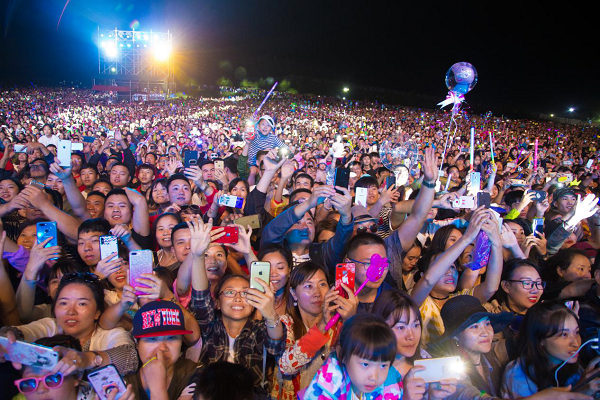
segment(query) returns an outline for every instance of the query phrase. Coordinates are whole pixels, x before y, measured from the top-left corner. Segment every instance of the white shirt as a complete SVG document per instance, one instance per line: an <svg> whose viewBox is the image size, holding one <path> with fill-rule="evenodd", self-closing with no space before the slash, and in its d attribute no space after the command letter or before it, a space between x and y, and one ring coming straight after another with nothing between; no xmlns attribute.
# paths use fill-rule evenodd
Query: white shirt
<svg viewBox="0 0 600 400"><path fill-rule="evenodd" d="M120 327L108 330L104 330L98 326L94 331L91 338L89 351L102 351L114 348L123 345L135 345L130 334ZM41 338L54 336L63 333L62 329L58 326L54 318L43 318L25 325L17 326L24 335L25 342L33 342Z"/></svg>
<svg viewBox="0 0 600 400"><path fill-rule="evenodd" d="M233 337L228 334L229 342L229 351L228 355L227 362L234 363L235 363L235 356L234 345L236 338Z"/></svg>
<svg viewBox="0 0 600 400"><path fill-rule="evenodd" d="M59 139L57 135L52 135L49 139L46 135L42 135L44 136L40 137L39 142L40 143L47 147L50 144L54 144L57 148L58 146Z"/></svg>

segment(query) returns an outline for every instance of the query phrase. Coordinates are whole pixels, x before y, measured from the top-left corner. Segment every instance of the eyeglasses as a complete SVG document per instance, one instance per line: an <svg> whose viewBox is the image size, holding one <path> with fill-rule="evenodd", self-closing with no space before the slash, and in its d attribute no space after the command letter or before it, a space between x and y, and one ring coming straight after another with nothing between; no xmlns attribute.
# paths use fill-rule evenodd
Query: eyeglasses
<svg viewBox="0 0 600 400"><path fill-rule="evenodd" d="M95 274L88 272L75 272L71 273L68 273L64 275L63 274L62 280L63 282L67 282L80 281L92 283L98 282L100 280L98 276Z"/></svg>
<svg viewBox="0 0 600 400"><path fill-rule="evenodd" d="M505 280L508 282L520 282L525 290L529 290L533 288L534 286L539 290L543 290L546 286L546 282L536 282L529 280Z"/></svg>
<svg viewBox="0 0 600 400"><path fill-rule="evenodd" d="M357 233L364 233L369 231L372 233L376 233L378 230L378 225L376 224L372 224L368 226L361 226L357 228Z"/></svg>
<svg viewBox="0 0 600 400"><path fill-rule="evenodd" d="M364 262L352 259L348 257L347 256L348 260L349 260L354 263L360 264L364 266L365 270L369 268L371 263L369 262ZM388 262L387 260L385 269L389 269L389 261Z"/></svg>
<svg viewBox="0 0 600 400"><path fill-rule="evenodd" d="M63 377L62 373L58 372L59 373L51 373L41 377L24 378L24 379L15 380L14 383L22 394L29 394L35 392L40 382L43 382L46 388L50 389L57 388L61 386L63 382Z"/></svg>
<svg viewBox="0 0 600 400"><path fill-rule="evenodd" d="M239 296L246 299L247 293L246 291L228 290L224 290L218 295L223 295L228 298L235 298L238 293L241 295Z"/></svg>

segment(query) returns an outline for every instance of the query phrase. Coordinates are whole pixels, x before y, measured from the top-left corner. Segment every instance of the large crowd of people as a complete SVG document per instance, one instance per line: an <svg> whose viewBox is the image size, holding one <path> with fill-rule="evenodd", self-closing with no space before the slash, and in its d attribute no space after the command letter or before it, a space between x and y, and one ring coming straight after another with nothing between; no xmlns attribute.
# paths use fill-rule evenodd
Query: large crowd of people
<svg viewBox="0 0 600 400"><path fill-rule="evenodd" d="M450 124L450 112L321 97L275 93L256 113L265 93L244 94L233 98L189 98L157 103L123 103L109 94L85 90L30 87L0 92L0 247L3 257L0 273L0 353L1 399L199 399L203 400L300 399L583 399L600 398L599 334L600 322L600 214L598 206L600 153L597 128L460 112ZM18 359L14 350L24 342L53 349L59 361L47 368ZM94 372L116 371L123 384L97 387ZM111 237L118 243L110 253L105 252ZM66 141L70 141L70 161L63 151Z"/></svg>

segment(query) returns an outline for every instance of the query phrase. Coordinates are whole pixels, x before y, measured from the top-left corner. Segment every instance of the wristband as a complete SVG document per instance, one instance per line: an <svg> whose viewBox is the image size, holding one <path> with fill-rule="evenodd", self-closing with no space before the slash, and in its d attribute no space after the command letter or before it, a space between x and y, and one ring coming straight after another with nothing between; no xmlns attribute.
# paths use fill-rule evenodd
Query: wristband
<svg viewBox="0 0 600 400"><path fill-rule="evenodd" d="M278 325L279 327L280 320L278 319L276 319L274 325L269 325L267 321L268 320L265 320L265 324L267 328L273 329L277 327Z"/></svg>
<svg viewBox="0 0 600 400"><path fill-rule="evenodd" d="M157 357L153 357L151 358L143 364L141 368L143 369L144 368L151 362L157 360Z"/></svg>
<svg viewBox="0 0 600 400"><path fill-rule="evenodd" d="M432 183L425 180L423 180L422 185L426 187L431 189L435 189L435 183Z"/></svg>

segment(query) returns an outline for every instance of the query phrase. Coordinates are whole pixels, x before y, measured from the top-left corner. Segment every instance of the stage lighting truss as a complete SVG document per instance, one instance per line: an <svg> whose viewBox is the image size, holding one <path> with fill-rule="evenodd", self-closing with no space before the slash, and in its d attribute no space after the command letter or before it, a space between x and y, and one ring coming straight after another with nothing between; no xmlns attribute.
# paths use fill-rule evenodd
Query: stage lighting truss
<svg viewBox="0 0 600 400"><path fill-rule="evenodd" d="M168 81L173 79L173 57L172 34L168 32L139 31L103 30L98 29L97 41L98 47L99 74L108 76L112 76L163 79Z"/></svg>

